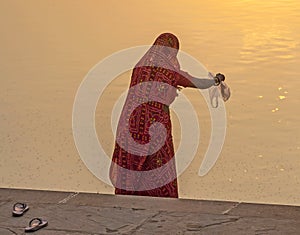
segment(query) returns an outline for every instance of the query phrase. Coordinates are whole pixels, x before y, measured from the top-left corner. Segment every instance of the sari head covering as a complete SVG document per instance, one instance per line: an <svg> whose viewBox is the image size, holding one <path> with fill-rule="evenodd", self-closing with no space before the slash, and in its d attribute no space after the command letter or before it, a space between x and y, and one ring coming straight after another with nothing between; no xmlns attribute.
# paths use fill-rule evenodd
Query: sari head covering
<svg viewBox="0 0 300 235"><path fill-rule="evenodd" d="M164 33L158 36L153 45L156 46L160 46L162 47L162 51L160 51L168 57L168 58L172 58L177 56L177 53L179 49L179 42L178 38L174 35L170 33Z"/></svg>
<svg viewBox="0 0 300 235"><path fill-rule="evenodd" d="M147 66L150 65L165 68L176 71L180 69L179 63L177 59L177 56L179 48L179 41L177 37L173 34L171 33L161 33L156 39L151 47L137 64L135 67Z"/></svg>
<svg viewBox="0 0 300 235"><path fill-rule="evenodd" d="M156 39L153 45L163 46L177 49L178 51L179 47L179 41L178 39L174 34L170 33L161 33Z"/></svg>

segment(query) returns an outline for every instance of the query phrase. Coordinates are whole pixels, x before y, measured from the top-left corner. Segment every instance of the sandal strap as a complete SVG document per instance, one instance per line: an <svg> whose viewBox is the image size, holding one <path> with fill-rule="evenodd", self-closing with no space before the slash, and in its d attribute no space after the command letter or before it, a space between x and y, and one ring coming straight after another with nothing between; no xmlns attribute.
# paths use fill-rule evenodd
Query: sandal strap
<svg viewBox="0 0 300 235"><path fill-rule="evenodd" d="M23 209L25 209L27 205L24 203L17 202L17 204L16 202L13 206L13 210L14 209L18 206L19 206Z"/></svg>
<svg viewBox="0 0 300 235"><path fill-rule="evenodd" d="M32 223L37 220L39 223L38 225L42 224L42 219L38 218L33 218L31 221L30 219L29 226L32 227Z"/></svg>

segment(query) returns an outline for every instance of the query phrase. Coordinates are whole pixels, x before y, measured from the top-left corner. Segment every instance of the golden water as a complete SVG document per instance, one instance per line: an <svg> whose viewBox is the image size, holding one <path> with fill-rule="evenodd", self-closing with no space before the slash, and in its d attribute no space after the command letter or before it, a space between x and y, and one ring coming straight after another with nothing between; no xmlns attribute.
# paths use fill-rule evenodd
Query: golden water
<svg viewBox="0 0 300 235"><path fill-rule="evenodd" d="M183 92L192 100L198 112L201 130L201 142L196 156L189 169L179 178L180 197L187 198L248 201L300 205L300 113L299 109L300 63L300 2L296 0L259 1L255 0L231 0L139 1L135 0L125 1L70 1L30 0L26 1L4 0L0 2L0 129L0 187L26 188L111 193L113 188L101 182L89 172L79 157L72 137L72 107L75 95L80 83L89 70L102 59L119 50L139 45L151 44L161 32L173 32L180 40L182 50L190 54L205 65L209 71L225 73L232 92L232 97L226 104L228 123L226 141L221 155L215 167L204 177L199 177L197 173L209 140L209 115L203 100L199 99L194 90L187 89ZM112 151L113 137L110 128L110 108L118 94L127 88L130 73L125 73L111 84L100 101L96 114L96 123L99 139L109 155ZM175 115L173 114L175 146L180 142L180 129Z"/></svg>

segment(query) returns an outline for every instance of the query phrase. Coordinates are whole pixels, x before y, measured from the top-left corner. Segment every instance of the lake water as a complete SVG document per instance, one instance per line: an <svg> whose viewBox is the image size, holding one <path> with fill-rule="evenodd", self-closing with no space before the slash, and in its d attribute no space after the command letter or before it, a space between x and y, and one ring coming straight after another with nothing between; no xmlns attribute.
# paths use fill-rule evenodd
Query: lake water
<svg viewBox="0 0 300 235"><path fill-rule="evenodd" d="M227 118L227 134L223 150L214 168L205 177L200 177L197 173L207 147L210 135L210 117L205 103L195 90L187 89L182 92L193 102L198 115L201 129L201 139L197 153L191 165L179 178L180 197L185 198L224 200L300 205L300 111L299 107L300 65L300 0L259 1L255 0L222 0L150 1L70 1L31 0L25 1L5 0L0 2L0 83L0 158L0 187L24 188L112 193L114 189L92 175L81 160L75 146L72 133L72 111L74 99L80 83L91 68L101 60L115 52L130 47L152 44L155 38L162 32L171 32L178 36L182 50L200 61L209 71L225 73L233 95L226 104ZM110 84L99 101L96 113L96 126L99 139L108 155L112 152L114 138L110 126L111 110L121 92L126 90L130 77L130 72L121 75ZM179 119L173 114L174 137L176 149L180 141Z"/></svg>

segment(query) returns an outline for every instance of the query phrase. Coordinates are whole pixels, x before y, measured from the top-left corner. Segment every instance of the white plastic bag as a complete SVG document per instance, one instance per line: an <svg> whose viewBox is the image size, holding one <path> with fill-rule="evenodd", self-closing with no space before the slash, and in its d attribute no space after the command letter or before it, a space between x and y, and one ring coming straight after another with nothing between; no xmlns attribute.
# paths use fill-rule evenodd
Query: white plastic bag
<svg viewBox="0 0 300 235"><path fill-rule="evenodd" d="M222 97L225 102L230 98L231 94L231 92L229 87L223 80L219 86L219 88L221 92Z"/></svg>
<svg viewBox="0 0 300 235"><path fill-rule="evenodd" d="M227 101L230 97L231 94L229 86L228 86L223 80L219 86L213 86L209 88L209 93L211 104L213 108L217 108L218 106L218 99L222 96L223 101ZM214 78L214 75L211 73L210 74L209 72L208 77L212 79Z"/></svg>

